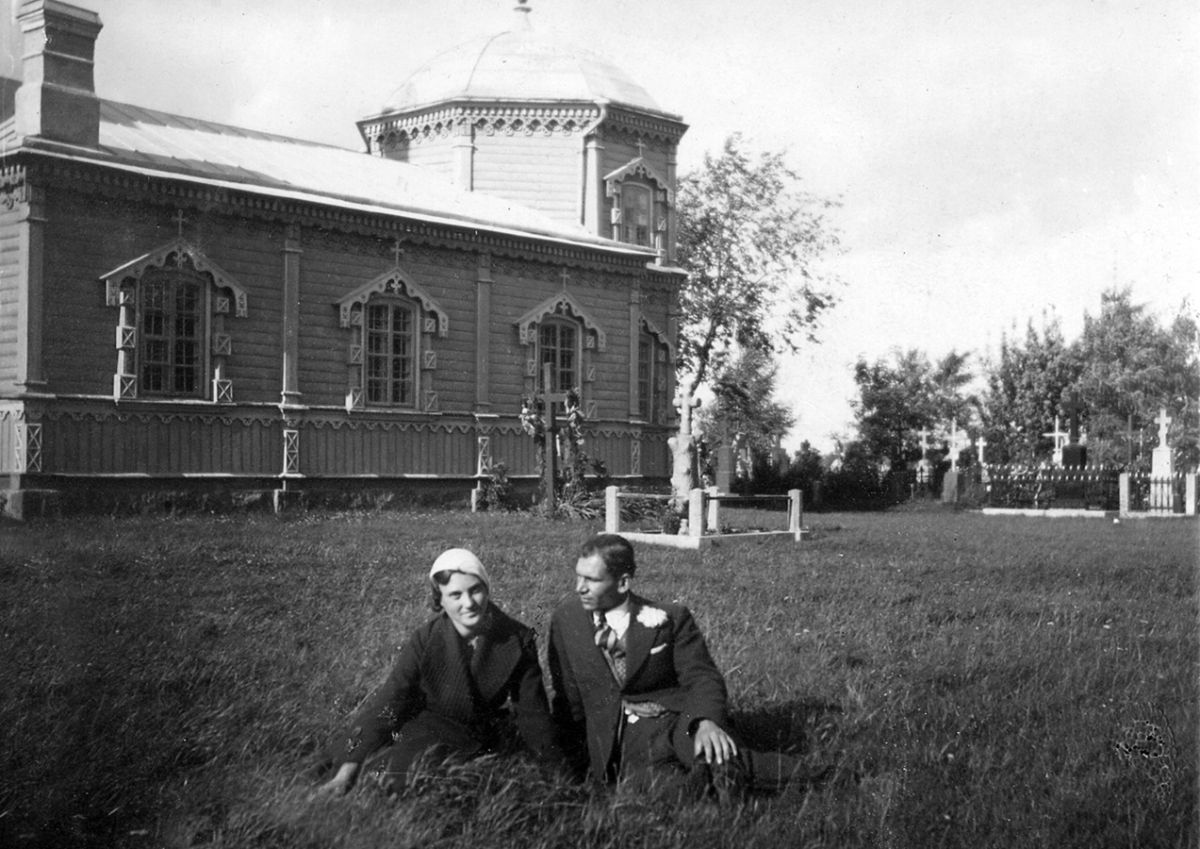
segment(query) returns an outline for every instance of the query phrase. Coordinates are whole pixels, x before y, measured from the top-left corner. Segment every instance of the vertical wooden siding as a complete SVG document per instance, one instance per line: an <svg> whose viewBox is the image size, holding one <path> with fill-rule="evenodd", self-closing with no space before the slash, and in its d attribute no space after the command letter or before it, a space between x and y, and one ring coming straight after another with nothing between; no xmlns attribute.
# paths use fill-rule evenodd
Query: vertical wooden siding
<svg viewBox="0 0 1200 849"><path fill-rule="evenodd" d="M77 417L64 415L42 420L43 472L65 474L220 474L266 476L278 474L282 464L282 439L280 422L265 420L206 420L198 416L167 415L96 416L85 414Z"/></svg>

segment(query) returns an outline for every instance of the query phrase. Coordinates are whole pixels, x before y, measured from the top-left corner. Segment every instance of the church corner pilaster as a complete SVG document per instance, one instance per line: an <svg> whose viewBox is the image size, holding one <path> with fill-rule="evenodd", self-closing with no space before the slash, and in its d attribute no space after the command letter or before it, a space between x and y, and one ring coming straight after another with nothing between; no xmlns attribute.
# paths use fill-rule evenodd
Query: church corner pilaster
<svg viewBox="0 0 1200 849"><path fill-rule="evenodd" d="M474 125L470 119L465 117L460 117L454 125L452 146L454 163L454 180L464 191L474 191L474 158L475 154Z"/></svg>
<svg viewBox="0 0 1200 849"><path fill-rule="evenodd" d="M282 363L281 407L290 407L298 405L301 394L298 385L300 299L300 267L302 251L301 244L301 227L294 223L285 224L283 248L283 294L281 339Z"/></svg>
<svg viewBox="0 0 1200 849"><path fill-rule="evenodd" d="M475 356L476 360L475 401L475 410L484 414L491 409L490 385L491 381L490 367L491 313L492 309L491 302L493 280L492 271L492 258L490 253L483 252L478 255L476 282Z"/></svg>
<svg viewBox="0 0 1200 849"><path fill-rule="evenodd" d="M14 205L20 204L18 223L18 277L16 315L17 350L15 384L22 391L37 393L43 392L47 382L43 369L45 289L45 232L47 221L44 188L22 180L20 188L14 187L9 197L14 198Z"/></svg>

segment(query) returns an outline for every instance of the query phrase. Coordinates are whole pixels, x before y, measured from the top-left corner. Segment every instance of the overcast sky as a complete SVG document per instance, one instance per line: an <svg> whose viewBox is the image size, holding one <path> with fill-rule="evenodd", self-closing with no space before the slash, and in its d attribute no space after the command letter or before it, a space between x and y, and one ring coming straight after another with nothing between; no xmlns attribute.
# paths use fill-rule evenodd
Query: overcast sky
<svg viewBox="0 0 1200 849"><path fill-rule="evenodd" d="M831 266L846 283L841 306L823 323L822 342L787 364L780 391L799 419L790 446L805 438L825 448L832 432L850 432L851 365L858 356L881 357L893 347L919 347L935 358L951 350L993 351L1004 331L1050 312L1059 316L1069 337L1078 332L1084 311L1098 312L1100 292L1118 282L1163 315L1174 315L1189 292L1200 293L1200 27L1195 0L1009 0L1005 3L937 0L531 0L533 27L601 53L643 85L665 110L680 114L690 127L679 148L680 171L690 170L732 131L742 131L759 149L785 149L810 190L843 201L833 217L847 250ZM511 27L511 0L78 0L99 13L104 26L97 46L96 89L103 98L358 148L355 120L377 111L412 71L444 49ZM6 75L20 75L10 58Z"/></svg>

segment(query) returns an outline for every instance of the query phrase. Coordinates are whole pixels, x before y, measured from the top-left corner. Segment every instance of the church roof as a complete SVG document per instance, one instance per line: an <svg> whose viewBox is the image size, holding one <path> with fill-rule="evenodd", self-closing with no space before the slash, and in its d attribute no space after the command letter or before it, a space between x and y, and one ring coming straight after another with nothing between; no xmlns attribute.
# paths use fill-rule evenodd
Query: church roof
<svg viewBox="0 0 1200 849"><path fill-rule="evenodd" d="M415 111L435 104L450 102L530 102L555 101L609 102L662 115L667 115L641 86L609 61L591 52L543 35L520 23L520 15L518 25L509 31L474 40L442 53L413 73L391 96L380 112L384 114Z"/></svg>
<svg viewBox="0 0 1200 849"><path fill-rule="evenodd" d="M334 146L220 124L101 99L98 149L54 143L37 137L15 138L10 120L0 124L0 154L23 148L77 161L84 161L149 175L179 178L211 185L380 214L390 214L454 226L477 227L518 236L537 237L619 253L654 255L647 249L624 245L592 234L582 227L560 223L537 211L485 194L467 192L413 165Z"/></svg>

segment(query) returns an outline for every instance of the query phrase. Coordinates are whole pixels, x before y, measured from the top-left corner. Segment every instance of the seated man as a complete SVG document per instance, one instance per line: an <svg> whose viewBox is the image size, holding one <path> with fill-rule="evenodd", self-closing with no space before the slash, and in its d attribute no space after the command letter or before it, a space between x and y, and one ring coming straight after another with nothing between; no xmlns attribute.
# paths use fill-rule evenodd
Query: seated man
<svg viewBox="0 0 1200 849"><path fill-rule="evenodd" d="M798 761L786 755L751 751L738 743L730 731L725 683L688 608L673 604L656 604L630 592L636 566L632 544L617 534L598 534L583 544L575 569L577 598L564 601L552 614L548 658L554 693L552 712L577 750L586 739L586 757L592 778L605 783L665 770L686 776L694 791L714 786L719 794L748 787L773 791L782 787L797 771Z"/></svg>

